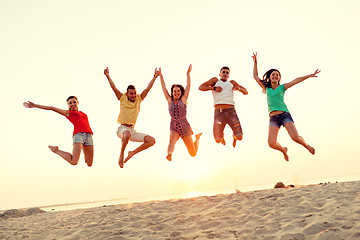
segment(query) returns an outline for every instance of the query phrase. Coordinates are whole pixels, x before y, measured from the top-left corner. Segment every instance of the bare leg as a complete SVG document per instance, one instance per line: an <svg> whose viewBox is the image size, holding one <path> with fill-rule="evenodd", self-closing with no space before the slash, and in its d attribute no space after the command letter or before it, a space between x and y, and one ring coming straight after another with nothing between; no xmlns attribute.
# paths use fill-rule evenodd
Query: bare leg
<svg viewBox="0 0 360 240"><path fill-rule="evenodd" d="M92 166L93 162L94 150L93 145L84 145L83 147L83 151L86 164L90 167Z"/></svg>
<svg viewBox="0 0 360 240"><path fill-rule="evenodd" d="M58 155L67 161L72 165L77 165L80 155L82 147L82 143L77 143L73 144L73 154L68 153L70 152L64 152L66 151L59 150L58 146L48 146L50 150Z"/></svg>
<svg viewBox="0 0 360 240"><path fill-rule="evenodd" d="M270 147L274 149L282 152L286 161L289 161L289 158L287 154L287 150L289 150L285 147L282 147L277 141L278 131L279 133L279 128L275 126L270 126L269 128L268 143Z"/></svg>
<svg viewBox="0 0 360 240"><path fill-rule="evenodd" d="M203 133L198 133L200 134L195 135L195 141L193 142L192 136L187 136L183 138L184 143L187 148L190 155L191 156L193 157L196 156L199 145L199 141L202 134Z"/></svg>
<svg viewBox="0 0 360 240"><path fill-rule="evenodd" d="M130 139L131 135L132 134L128 131L125 131L123 134L122 139L121 150L118 163L121 169L122 168L124 167L124 152L127 145Z"/></svg>
<svg viewBox="0 0 360 240"><path fill-rule="evenodd" d="M136 154L154 145L156 141L155 140L154 138L148 135L144 137L144 143L139 146L139 147L132 151L129 151L127 156L124 162L125 163L132 157Z"/></svg>
<svg viewBox="0 0 360 240"><path fill-rule="evenodd" d="M168 148L168 153L166 157L167 160L172 161L172 153L173 153L175 149L175 145L178 140L180 137L179 133L178 133L174 131L170 131L170 136Z"/></svg>
<svg viewBox="0 0 360 240"><path fill-rule="evenodd" d="M306 148L310 153L314 155L315 153L315 149L313 147L306 143L304 139L300 136L299 135L295 125L293 122L289 122L284 125L284 126L287 130L289 134L293 141L294 141L299 144L300 144Z"/></svg>

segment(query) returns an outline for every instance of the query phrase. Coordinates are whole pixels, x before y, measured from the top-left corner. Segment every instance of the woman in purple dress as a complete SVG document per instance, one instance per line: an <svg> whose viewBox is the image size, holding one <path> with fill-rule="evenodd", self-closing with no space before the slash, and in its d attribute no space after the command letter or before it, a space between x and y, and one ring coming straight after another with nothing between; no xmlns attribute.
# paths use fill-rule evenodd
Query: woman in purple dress
<svg viewBox="0 0 360 240"><path fill-rule="evenodd" d="M189 153L192 157L196 156L199 145L199 140L202 133L196 134L194 142L192 138L193 133L190 125L186 118L186 113L187 101L189 94L191 82L190 73L192 69L191 63L187 72L187 84L185 89L182 85L176 84L172 85L171 90L171 96L167 91L163 76L160 69L160 79L163 92L166 99L168 103L170 116L171 116L170 131L170 135L167 158L170 162L172 159L172 155L175 149L175 145L180 137L183 139L184 143L187 148Z"/></svg>

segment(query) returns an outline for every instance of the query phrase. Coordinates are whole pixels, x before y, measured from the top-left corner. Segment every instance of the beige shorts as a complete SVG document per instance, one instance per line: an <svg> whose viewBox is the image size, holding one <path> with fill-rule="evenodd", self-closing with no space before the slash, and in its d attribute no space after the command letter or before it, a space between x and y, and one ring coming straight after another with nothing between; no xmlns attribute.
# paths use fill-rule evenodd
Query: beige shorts
<svg viewBox="0 0 360 240"><path fill-rule="evenodd" d="M142 142L146 141L144 139L147 134L142 133L138 133L133 127L123 126L125 125L120 125L117 131L117 135L121 140L123 136L123 134L125 131L129 131L131 135L130 140L131 141L138 142Z"/></svg>

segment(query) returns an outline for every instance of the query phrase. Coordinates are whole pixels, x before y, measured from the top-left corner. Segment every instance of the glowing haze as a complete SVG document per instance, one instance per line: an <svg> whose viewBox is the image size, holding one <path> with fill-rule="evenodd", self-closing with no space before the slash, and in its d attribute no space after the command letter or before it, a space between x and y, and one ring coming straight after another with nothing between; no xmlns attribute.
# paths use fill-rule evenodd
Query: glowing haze
<svg viewBox="0 0 360 240"><path fill-rule="evenodd" d="M274 184L279 181L286 183L304 183L311 180L360 175L359 113L358 98L359 85L358 75L360 34L358 30L360 5L359 1L191 1L16 1L0 2L0 68L2 113L0 118L1 134L1 175L1 209L119 198L128 198L212 190L221 192L221 189L245 189L250 186ZM128 84L134 84L138 91L142 91L151 79L156 67L161 67L168 88L175 83L186 84L186 70L190 63L194 66L191 74L192 84L188 101L188 119L195 133L203 132L197 157L191 159L181 139L177 144L172 163L165 159L169 135L170 118L158 78L142 105L136 128L156 138L155 146L135 156L121 170L117 164L121 143L116 134L119 104L103 73L104 67L109 67L111 76L118 88L124 92ZM318 68L322 70L318 78L309 79L288 90L285 95L285 100L300 134L317 149L315 157L290 139L285 129L280 129L279 142L289 148L290 162L285 162L280 152L270 149L267 145L268 118L266 98L252 76L252 54L257 50L260 76L270 68L280 69L283 83L310 73ZM198 91L199 85L219 73L221 66L230 66L230 77L249 90L249 95L235 94L236 107L245 137L234 150L231 145L231 130L225 129L226 146L216 144L212 137L213 110L211 93ZM68 120L56 113L37 109L24 109L22 102L29 100L40 104L66 108L66 97L76 95L80 101L79 109L88 115L94 134L95 154L93 167L87 168L82 156L78 166L72 166L50 151L47 145L58 145L62 150L72 151L72 126ZM135 148L138 144L129 143L127 150Z"/></svg>

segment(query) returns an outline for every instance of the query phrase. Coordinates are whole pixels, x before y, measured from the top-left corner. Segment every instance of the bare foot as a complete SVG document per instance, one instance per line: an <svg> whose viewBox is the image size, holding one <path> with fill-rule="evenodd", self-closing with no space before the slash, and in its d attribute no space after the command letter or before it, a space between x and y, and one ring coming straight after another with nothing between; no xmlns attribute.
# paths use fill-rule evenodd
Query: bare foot
<svg viewBox="0 0 360 240"><path fill-rule="evenodd" d="M195 135L196 139L199 140L202 134L203 133L199 133Z"/></svg>
<svg viewBox="0 0 360 240"><path fill-rule="evenodd" d="M223 137L222 140L220 142L221 144L226 145L225 139Z"/></svg>
<svg viewBox="0 0 360 240"><path fill-rule="evenodd" d="M310 153L314 155L315 154L315 150L312 146L311 147L308 143L306 147Z"/></svg>
<svg viewBox="0 0 360 240"><path fill-rule="evenodd" d="M288 148L286 147L284 147L285 152L283 153L284 155L285 160L288 161L289 161L289 156L287 154Z"/></svg>
<svg viewBox="0 0 360 240"><path fill-rule="evenodd" d="M237 138L233 135L233 144L232 144L235 149L236 146Z"/></svg>
<svg viewBox="0 0 360 240"><path fill-rule="evenodd" d="M166 158L168 161L172 161L172 154L168 154L166 157Z"/></svg>
<svg viewBox="0 0 360 240"><path fill-rule="evenodd" d="M128 155L125 160L124 163L125 163L134 155L136 154L132 151L130 151L129 150Z"/></svg>
<svg viewBox="0 0 360 240"><path fill-rule="evenodd" d="M124 166L124 155L122 154L120 154L119 160L118 164L119 163L120 168L123 168Z"/></svg>
<svg viewBox="0 0 360 240"><path fill-rule="evenodd" d="M55 152L59 150L58 146L49 146L51 145L48 146L51 151L55 153L57 153Z"/></svg>

